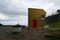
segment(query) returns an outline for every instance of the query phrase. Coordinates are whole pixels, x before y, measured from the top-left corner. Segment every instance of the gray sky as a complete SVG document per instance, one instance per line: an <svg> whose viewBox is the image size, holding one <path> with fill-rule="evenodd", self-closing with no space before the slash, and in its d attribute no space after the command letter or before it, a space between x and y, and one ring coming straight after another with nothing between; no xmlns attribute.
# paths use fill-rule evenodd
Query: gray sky
<svg viewBox="0 0 60 40"><path fill-rule="evenodd" d="M47 14L45 15L47 16L51 15L51 14L56 12L57 9L60 9L59 6L60 8L60 0L0 0L0 22L3 24L17 24L18 20L17 22L18 18L21 25L28 25L28 8L35 8L44 9L45 10Z"/></svg>

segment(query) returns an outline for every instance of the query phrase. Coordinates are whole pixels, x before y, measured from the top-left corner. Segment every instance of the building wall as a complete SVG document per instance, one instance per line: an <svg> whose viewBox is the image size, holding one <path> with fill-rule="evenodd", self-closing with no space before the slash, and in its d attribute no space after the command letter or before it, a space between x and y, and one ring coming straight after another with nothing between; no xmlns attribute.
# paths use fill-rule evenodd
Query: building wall
<svg viewBox="0 0 60 40"><path fill-rule="evenodd" d="M35 26L37 26L34 28L43 28L43 23L41 19L41 15L43 15L45 19L46 12L42 9L30 8L28 8L28 26L29 28L33 28L33 21L36 20Z"/></svg>

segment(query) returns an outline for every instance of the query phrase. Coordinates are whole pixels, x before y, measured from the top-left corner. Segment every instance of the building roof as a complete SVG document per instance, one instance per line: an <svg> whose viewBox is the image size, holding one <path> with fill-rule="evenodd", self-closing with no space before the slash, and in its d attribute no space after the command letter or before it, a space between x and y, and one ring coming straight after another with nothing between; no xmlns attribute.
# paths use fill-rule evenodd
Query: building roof
<svg viewBox="0 0 60 40"><path fill-rule="evenodd" d="M14 27L25 27L25 26L17 24L17 25L12 26Z"/></svg>

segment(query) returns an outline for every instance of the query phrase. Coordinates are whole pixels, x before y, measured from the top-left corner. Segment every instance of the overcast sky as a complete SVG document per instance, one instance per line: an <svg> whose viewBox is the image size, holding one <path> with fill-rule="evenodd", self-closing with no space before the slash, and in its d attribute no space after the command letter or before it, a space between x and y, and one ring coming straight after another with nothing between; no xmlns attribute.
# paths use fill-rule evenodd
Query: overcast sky
<svg viewBox="0 0 60 40"><path fill-rule="evenodd" d="M44 9L45 10L47 14L45 15L47 16L51 15L51 14L56 12L56 10L60 9L60 0L0 0L0 22L3 24L9 24L7 25L12 24L17 24L17 23L19 19L20 24L23 25L28 25L28 8L35 8Z"/></svg>

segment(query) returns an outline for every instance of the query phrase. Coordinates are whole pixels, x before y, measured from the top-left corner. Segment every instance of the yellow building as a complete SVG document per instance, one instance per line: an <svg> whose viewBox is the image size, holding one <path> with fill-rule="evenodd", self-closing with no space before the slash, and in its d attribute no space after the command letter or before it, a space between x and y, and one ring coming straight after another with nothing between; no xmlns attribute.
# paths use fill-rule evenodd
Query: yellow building
<svg viewBox="0 0 60 40"><path fill-rule="evenodd" d="M41 19L43 16L45 19L46 13L43 9L30 8L28 8L28 27L31 28L43 28L43 23Z"/></svg>

